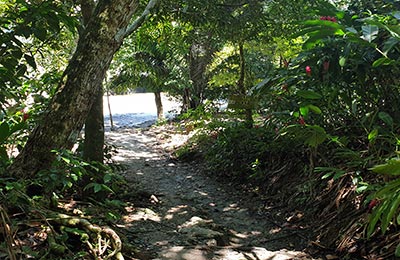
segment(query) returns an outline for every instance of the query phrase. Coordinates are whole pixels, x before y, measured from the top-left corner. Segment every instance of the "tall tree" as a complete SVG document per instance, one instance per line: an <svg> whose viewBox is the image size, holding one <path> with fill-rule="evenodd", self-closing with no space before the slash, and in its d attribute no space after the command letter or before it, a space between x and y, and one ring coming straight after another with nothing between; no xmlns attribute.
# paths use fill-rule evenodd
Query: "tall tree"
<svg viewBox="0 0 400 260"><path fill-rule="evenodd" d="M138 28L145 20L158 1L150 0L142 14L132 23L130 23L133 16L136 12L140 1L124 0L109 1L105 0L98 0L92 16L83 30L75 52L65 71L57 92L53 98L41 122L34 130L23 149L9 169L10 173L16 177L27 178L35 174L42 169L49 168L54 158L52 150L69 148L73 146L94 101L93 97L99 93L99 89L115 52L120 48L124 39Z"/></svg>
<svg viewBox="0 0 400 260"><path fill-rule="evenodd" d="M85 129L83 149L83 157L85 160L98 162L103 163L104 155L104 145L105 135L104 126L103 103L103 95L104 93L102 83L99 84L101 85L95 88L98 89L98 93L94 97L94 102L90 109L87 117L85 123ZM95 2L92 0L80 0L81 11L82 19L82 23L84 27L87 25L93 13L95 6Z"/></svg>

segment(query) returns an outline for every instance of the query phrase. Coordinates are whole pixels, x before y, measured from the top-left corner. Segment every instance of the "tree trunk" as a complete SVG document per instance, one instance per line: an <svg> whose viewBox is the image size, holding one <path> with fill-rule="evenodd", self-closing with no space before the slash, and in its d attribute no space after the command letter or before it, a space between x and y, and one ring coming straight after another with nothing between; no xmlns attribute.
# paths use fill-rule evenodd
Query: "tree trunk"
<svg viewBox="0 0 400 260"><path fill-rule="evenodd" d="M154 93L155 97L155 101L157 109L157 119L160 123L164 118L164 113L163 106L162 102L161 93L160 91L155 91Z"/></svg>
<svg viewBox="0 0 400 260"><path fill-rule="evenodd" d="M244 48L243 43L240 43L239 46L240 67L240 75L237 83L240 94L244 96L247 96L247 90L245 86L245 65L246 65L245 61ZM250 108L246 108L244 109L245 117L245 123L247 127L251 128L253 125L252 109Z"/></svg>
<svg viewBox="0 0 400 260"><path fill-rule="evenodd" d="M211 47L210 36L203 36L203 39L200 39L192 44L190 48L189 63L189 72L193 87L190 98L190 108L193 109L197 108L204 100L204 93L207 87L208 82L206 74L207 68L212 59L213 51Z"/></svg>
<svg viewBox="0 0 400 260"><path fill-rule="evenodd" d="M104 144L104 126L103 103L103 91L102 86L94 98L95 100L92 106L85 123L85 136L83 150L83 158L88 161L94 161L98 162L103 163L104 155L104 150L103 152Z"/></svg>
<svg viewBox="0 0 400 260"><path fill-rule="evenodd" d="M127 27L138 5L138 1L126 0L99 0L92 16L79 39L77 48L65 71L57 92L53 98L40 124L35 128L23 149L9 169L9 173L19 178L29 178L42 169L48 169L55 158L51 150L69 149L73 146L94 101L93 96L97 95L114 54L120 47L127 32L135 29L131 26Z"/></svg>
<svg viewBox="0 0 400 260"><path fill-rule="evenodd" d="M103 148L104 150L104 133L105 135L104 128L103 101L103 94L104 92L102 86L98 87L99 91L94 97L94 102L89 112L88 116L85 123L85 130L83 152L83 158L88 161L94 161L98 162L103 163L104 155ZM82 21L84 26L86 27L93 13L95 6L94 0L81 0L80 2L82 17Z"/></svg>

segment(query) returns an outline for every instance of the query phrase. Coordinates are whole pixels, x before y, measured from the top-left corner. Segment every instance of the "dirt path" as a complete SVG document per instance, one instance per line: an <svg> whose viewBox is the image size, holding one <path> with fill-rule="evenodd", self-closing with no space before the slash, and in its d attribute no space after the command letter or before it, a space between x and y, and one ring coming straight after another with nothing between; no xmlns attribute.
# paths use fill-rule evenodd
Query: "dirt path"
<svg viewBox="0 0 400 260"><path fill-rule="evenodd" d="M180 145L187 139L186 135L177 135L170 126L147 129L128 129L115 131L107 134L109 142L119 147L119 153L114 159L127 166L124 173L132 190L131 197L131 206L127 208L129 213L124 217L120 224L129 240L135 245L140 247L141 253L135 256L140 259L207 260L227 259L226 260L252 259L257 260L314 259L305 253L300 251L306 239L302 234L286 225L286 219L278 220L279 212L257 214L256 208L260 207L253 199L229 186L224 185L201 173L201 166L178 162L170 159L169 152L176 146Z"/></svg>

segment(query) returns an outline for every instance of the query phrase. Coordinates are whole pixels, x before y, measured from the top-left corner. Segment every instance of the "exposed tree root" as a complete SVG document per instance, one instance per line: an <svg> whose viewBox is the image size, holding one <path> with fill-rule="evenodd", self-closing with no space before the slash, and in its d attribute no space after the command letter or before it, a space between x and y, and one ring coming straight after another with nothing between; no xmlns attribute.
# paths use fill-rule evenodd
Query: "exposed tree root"
<svg viewBox="0 0 400 260"><path fill-rule="evenodd" d="M102 227L95 225L91 223L86 219L59 213L55 217L51 219L51 222L58 224L62 226L77 228L81 228L90 233L96 235L96 241L91 242L90 239L85 239L84 241L88 247L95 258L98 259L105 260L113 258L120 260L124 259L121 252L122 248L122 242L120 238L116 232L112 229L108 227ZM109 249L113 251L109 252Z"/></svg>
<svg viewBox="0 0 400 260"><path fill-rule="evenodd" d="M10 260L17 260L16 254L13 248L13 239L12 239L14 236L10 227L10 220L7 213L4 208L0 205L0 234L5 238L6 246L7 244L7 249Z"/></svg>

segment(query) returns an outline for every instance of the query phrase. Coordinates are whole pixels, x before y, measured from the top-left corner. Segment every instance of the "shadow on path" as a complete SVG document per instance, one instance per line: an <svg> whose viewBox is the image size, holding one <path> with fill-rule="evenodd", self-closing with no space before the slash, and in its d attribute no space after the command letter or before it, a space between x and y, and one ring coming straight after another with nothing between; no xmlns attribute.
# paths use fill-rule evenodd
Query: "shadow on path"
<svg viewBox="0 0 400 260"><path fill-rule="evenodd" d="M201 165L181 163L170 159L168 151L181 144L186 140L187 136L174 133L168 126L147 129L121 129L117 131L107 133L108 141L118 147L118 155L113 159L127 166L124 174L132 190L130 205L126 208L128 213L124 216L119 225L132 244L139 246L142 253L137 255L137 259L212 260L222 259L231 260L248 259L261 260L314 259L300 250L307 241L302 235L274 221L269 216L261 215L248 207L250 198L241 191L218 182L202 173Z"/></svg>

